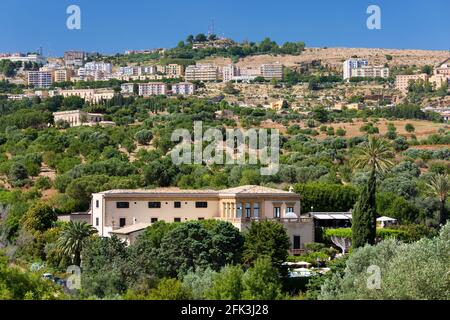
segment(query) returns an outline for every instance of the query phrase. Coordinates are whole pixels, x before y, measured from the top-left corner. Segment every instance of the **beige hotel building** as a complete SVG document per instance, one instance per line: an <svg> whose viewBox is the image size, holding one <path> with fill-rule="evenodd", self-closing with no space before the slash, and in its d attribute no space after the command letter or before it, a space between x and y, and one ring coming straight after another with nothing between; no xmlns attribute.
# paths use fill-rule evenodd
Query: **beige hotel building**
<svg viewBox="0 0 450 320"><path fill-rule="evenodd" d="M130 243L151 224L161 220L168 222L182 222L190 220L216 219L229 222L242 231L248 228L252 221L264 220L268 219L280 222L285 227L290 238L292 254L300 253L304 247L304 244L314 242L314 225L313 218L300 217L300 196L293 192L259 186L250 185L220 190L183 190L176 188L164 188L145 190L111 190L93 194L91 207L92 219L92 224L101 236L108 237L114 234Z"/></svg>

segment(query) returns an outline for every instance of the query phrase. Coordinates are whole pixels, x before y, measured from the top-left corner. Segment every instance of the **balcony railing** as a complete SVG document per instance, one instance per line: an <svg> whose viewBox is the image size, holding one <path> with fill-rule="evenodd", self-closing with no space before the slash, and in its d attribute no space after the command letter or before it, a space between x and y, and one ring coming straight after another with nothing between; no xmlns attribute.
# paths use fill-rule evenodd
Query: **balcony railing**
<svg viewBox="0 0 450 320"><path fill-rule="evenodd" d="M276 218L258 217L254 217L230 218L218 217L214 219L227 221L233 223L248 223L254 221L262 221L266 220L273 221L277 221L281 223L294 223L305 222L309 222L313 221L313 218L308 217L294 218Z"/></svg>

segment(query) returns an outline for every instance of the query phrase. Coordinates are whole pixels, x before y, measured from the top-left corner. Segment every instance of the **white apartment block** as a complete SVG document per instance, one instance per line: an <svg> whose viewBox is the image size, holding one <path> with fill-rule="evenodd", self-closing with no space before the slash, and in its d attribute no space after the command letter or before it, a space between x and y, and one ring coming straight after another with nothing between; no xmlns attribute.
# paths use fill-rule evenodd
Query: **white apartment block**
<svg viewBox="0 0 450 320"><path fill-rule="evenodd" d="M269 80L275 79L278 80L282 80L283 78L283 70L284 66L281 64L278 63L274 64L262 64L260 68L261 70L261 75L264 79Z"/></svg>
<svg viewBox="0 0 450 320"><path fill-rule="evenodd" d="M300 253L305 244L314 242L314 225L313 218L300 216L300 196L293 192L252 185L238 187L221 190L183 190L176 188L165 188L145 190L111 190L92 194L91 212L92 216L92 224L97 230L100 236L107 237L116 235L129 243L133 242L138 234L142 232L153 223L162 220L168 222L182 222L190 220L215 219L229 222L242 231L246 230L253 221L272 220L281 223L285 228L291 241L291 254Z"/></svg>
<svg viewBox="0 0 450 320"><path fill-rule="evenodd" d="M151 82L149 83L144 83L138 84L139 89L138 91L140 96L162 95L167 95L167 86L165 83L159 82Z"/></svg>
<svg viewBox="0 0 450 320"><path fill-rule="evenodd" d="M99 123L104 121L103 115L98 113L89 113L79 110L73 110L69 111L65 111L55 112L53 114L54 119L54 123L56 124L61 121L66 122L72 127L84 125L90 125Z"/></svg>
<svg viewBox="0 0 450 320"><path fill-rule="evenodd" d="M351 77L355 77L374 78L388 78L390 74L389 69L389 68L382 66L364 66L352 69L351 70Z"/></svg>
<svg viewBox="0 0 450 320"><path fill-rule="evenodd" d="M223 82L228 82L232 81L241 82L249 82L253 80L258 76L261 76L261 69L247 68L241 68L235 65L230 64L222 68L222 74Z"/></svg>
<svg viewBox="0 0 450 320"><path fill-rule="evenodd" d="M99 62L87 62L84 67L86 71L101 71L105 73L112 73L112 65L111 63Z"/></svg>
<svg viewBox="0 0 450 320"><path fill-rule="evenodd" d="M120 67L117 71L117 73L118 75L122 75L135 76L139 74L139 67L125 66L127 67Z"/></svg>
<svg viewBox="0 0 450 320"><path fill-rule="evenodd" d="M363 59L356 59L352 58L347 60L343 63L343 79L346 80L352 77L352 70L354 69L361 68L365 66L368 66L368 61Z"/></svg>
<svg viewBox="0 0 450 320"><path fill-rule="evenodd" d="M27 74L27 81L28 85L32 85L36 88L47 88L51 86L53 82L53 73L50 71L29 71Z"/></svg>
<svg viewBox="0 0 450 320"><path fill-rule="evenodd" d="M213 64L195 64L197 65L192 65L188 66L185 70L185 80L188 81L218 81L219 79L219 67Z"/></svg>
<svg viewBox="0 0 450 320"><path fill-rule="evenodd" d="M231 65L224 66L222 69L222 77L224 82L227 82L232 81L234 77L240 76L240 68L233 64L229 64Z"/></svg>
<svg viewBox="0 0 450 320"><path fill-rule="evenodd" d="M74 89L70 90L62 90L58 91L58 94L64 96L62 97L77 96L83 99L87 102L92 103L98 103L104 100L109 100L113 98L115 94L113 90L105 89Z"/></svg>
<svg viewBox="0 0 450 320"><path fill-rule="evenodd" d="M146 75L148 74L153 75L157 73L157 69L156 65L150 65L152 66L148 66L138 67L138 75Z"/></svg>
<svg viewBox="0 0 450 320"><path fill-rule="evenodd" d="M423 74L405 75L397 75L396 78L396 89L405 93L408 91L408 88L410 84L416 81L421 80L425 82L429 80L429 78L428 74L424 73Z"/></svg>
<svg viewBox="0 0 450 320"><path fill-rule="evenodd" d="M187 82L183 82L181 83L173 84L172 87L172 94L189 95L193 95L195 92L195 85L191 83Z"/></svg>
<svg viewBox="0 0 450 320"><path fill-rule="evenodd" d="M20 53L17 53L13 54L1 54L0 56L0 60L9 60L13 62L17 62L28 63L33 62L40 65L43 65L47 63L47 59L43 56L39 54L31 54L25 55Z"/></svg>
<svg viewBox="0 0 450 320"><path fill-rule="evenodd" d="M121 85L121 93L126 94L133 94L134 92L134 84L132 83L125 83Z"/></svg>

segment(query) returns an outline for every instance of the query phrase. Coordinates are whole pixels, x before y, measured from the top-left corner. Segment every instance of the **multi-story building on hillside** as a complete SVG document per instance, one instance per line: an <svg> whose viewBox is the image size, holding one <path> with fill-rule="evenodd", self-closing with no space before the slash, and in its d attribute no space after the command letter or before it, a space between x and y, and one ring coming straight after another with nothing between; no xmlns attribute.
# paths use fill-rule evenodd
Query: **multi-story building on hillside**
<svg viewBox="0 0 450 320"><path fill-rule="evenodd" d="M77 96L83 99L87 102L93 103L97 103L102 101L105 100L109 100L113 98L115 94L113 90L107 89L70 89L66 90L61 90L56 93L65 97L73 96Z"/></svg>
<svg viewBox="0 0 450 320"><path fill-rule="evenodd" d="M29 54L26 55L21 53L14 53L12 54L0 54L0 60L9 60L13 62L31 63L35 63L39 65L43 65L47 63L47 58L43 56L43 55L39 53Z"/></svg>
<svg viewBox="0 0 450 320"><path fill-rule="evenodd" d="M282 64L276 63L274 64L262 64L260 68L261 70L261 75L264 79L269 80L275 79L278 80L282 80L283 78L283 70L284 66Z"/></svg>
<svg viewBox="0 0 450 320"><path fill-rule="evenodd" d="M32 85L36 88L47 88L51 86L53 82L53 73L50 71L29 71L27 74L27 81L28 85Z"/></svg>
<svg viewBox="0 0 450 320"><path fill-rule="evenodd" d="M361 67L352 69L351 72L351 77L376 78L388 78L390 73L389 68L382 66L363 66Z"/></svg>
<svg viewBox="0 0 450 320"><path fill-rule="evenodd" d="M213 64L195 64L197 65L192 65L188 66L185 70L185 80L188 81L215 81L219 80L219 67Z"/></svg>
<svg viewBox="0 0 450 320"><path fill-rule="evenodd" d="M86 53L82 51L66 51L64 54L64 62L67 67L79 67L83 66L84 63L86 58Z"/></svg>
<svg viewBox="0 0 450 320"><path fill-rule="evenodd" d="M191 95L195 93L195 85L191 83L187 82L180 82L182 83L177 83L172 85L172 94L189 95Z"/></svg>
<svg viewBox="0 0 450 320"><path fill-rule="evenodd" d="M396 83L395 85L397 90L401 91L404 93L406 93L410 84L416 81L421 80L425 82L429 80L429 78L428 74L424 73L423 74L403 75L397 75L396 78Z"/></svg>
<svg viewBox="0 0 450 320"><path fill-rule="evenodd" d="M352 70L354 69L361 68L365 66L368 66L368 61L364 59L359 59L353 58L346 60L343 64L343 79L346 80L352 77Z"/></svg>
<svg viewBox="0 0 450 320"><path fill-rule="evenodd" d="M58 69L53 71L54 75L54 82L65 82L70 81L72 76L73 76L73 70L71 69Z"/></svg>
<svg viewBox="0 0 450 320"><path fill-rule="evenodd" d="M53 115L55 124L62 122L66 122L72 127L84 125L90 125L99 123L103 122L104 118L102 114L96 113L89 113L79 110L71 110L69 111L64 111L54 112Z"/></svg>
<svg viewBox="0 0 450 320"><path fill-rule="evenodd" d="M100 236L108 237L114 234L132 243L137 235L153 223L162 220L168 222L182 222L190 220L215 219L230 222L241 231L248 228L252 221L271 220L281 222L286 229L292 244L291 250L294 254L299 252L304 248L304 244L314 242L314 223L312 218L300 218L300 196L293 192L258 186L249 185L221 190L183 190L176 188L166 188L146 190L111 190L93 194L91 207L92 217L92 224L97 230Z"/></svg>
<svg viewBox="0 0 450 320"><path fill-rule="evenodd" d="M138 91L140 96L163 95L167 95L167 86L165 83L159 82L151 82L149 83L142 83L138 84Z"/></svg>

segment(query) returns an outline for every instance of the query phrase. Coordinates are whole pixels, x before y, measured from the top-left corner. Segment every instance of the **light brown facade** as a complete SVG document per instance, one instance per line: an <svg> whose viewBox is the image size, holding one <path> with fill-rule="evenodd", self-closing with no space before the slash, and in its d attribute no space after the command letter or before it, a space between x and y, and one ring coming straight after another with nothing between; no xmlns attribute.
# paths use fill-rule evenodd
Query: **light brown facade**
<svg viewBox="0 0 450 320"><path fill-rule="evenodd" d="M423 73L425 74L404 75L397 75L396 78L396 89L403 92L407 92L408 88L411 83L416 81L419 80L428 81L429 77L428 74Z"/></svg>
<svg viewBox="0 0 450 320"><path fill-rule="evenodd" d="M177 188L145 190L114 190L97 193L92 195L92 223L101 236L109 236L113 233L120 233L120 229L129 227L137 224L148 225L160 220L168 222L182 222L190 220L209 219L216 219L230 222L240 230L245 231L253 221L270 219L278 221L284 225L293 244L295 236L298 247L292 249L299 250L303 249L303 245L314 241L314 229L313 220L308 218L300 218L300 198L298 194L281 190L257 186L243 186L218 191L212 190L181 190Z"/></svg>

